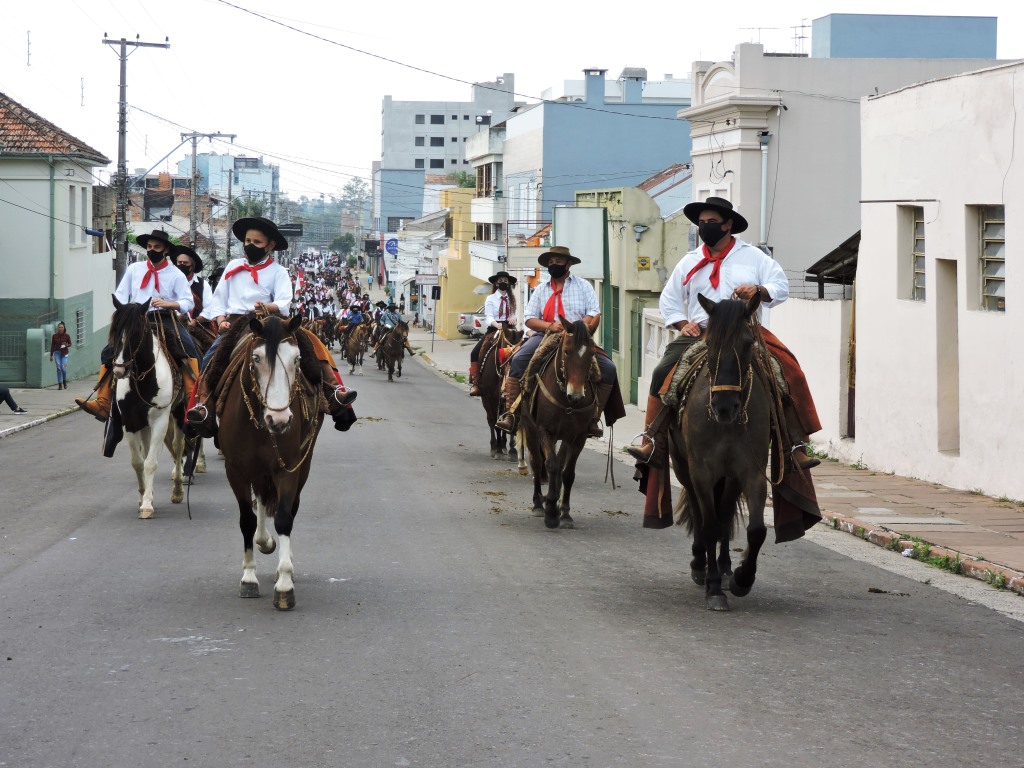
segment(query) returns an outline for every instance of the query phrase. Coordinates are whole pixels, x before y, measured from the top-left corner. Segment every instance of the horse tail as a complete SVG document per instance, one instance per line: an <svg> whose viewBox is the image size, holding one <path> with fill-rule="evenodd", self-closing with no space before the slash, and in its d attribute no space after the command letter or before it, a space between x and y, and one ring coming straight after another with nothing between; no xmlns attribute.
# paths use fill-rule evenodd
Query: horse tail
<svg viewBox="0 0 1024 768"><path fill-rule="evenodd" d="M674 509L674 517L676 525L682 526L688 534L693 535L695 524L695 515L699 514L699 509L694 510L696 505L690 500L690 495L684 486ZM737 523L741 522L746 508L744 497L740 494L732 504L732 509L721 510L720 520L723 526L723 533L728 540L733 540L736 534ZM723 490L720 486L715 489L716 502L720 501Z"/></svg>

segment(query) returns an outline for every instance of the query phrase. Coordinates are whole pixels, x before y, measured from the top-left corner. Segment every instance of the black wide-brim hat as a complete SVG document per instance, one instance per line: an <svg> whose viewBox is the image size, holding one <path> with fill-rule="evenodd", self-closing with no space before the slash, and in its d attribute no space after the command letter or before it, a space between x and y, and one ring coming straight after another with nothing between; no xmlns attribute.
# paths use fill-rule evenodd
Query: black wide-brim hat
<svg viewBox="0 0 1024 768"><path fill-rule="evenodd" d="M700 213L706 210L712 210L727 218L732 219L733 223L731 234L738 234L748 229L748 221L734 209L732 203L724 198L716 197L710 197L701 202L692 202L686 205L683 210L684 215L694 224L699 224L698 219Z"/></svg>
<svg viewBox="0 0 1024 768"><path fill-rule="evenodd" d="M387 307L387 304L384 302L380 300L376 302L374 306L375 306L382 309Z"/></svg>
<svg viewBox="0 0 1024 768"><path fill-rule="evenodd" d="M170 243L170 239L166 231L162 230L155 230L148 234L140 234L135 239L136 244L146 248L150 240L157 240L169 246L174 246Z"/></svg>
<svg viewBox="0 0 1024 768"><path fill-rule="evenodd" d="M496 285L499 278L505 277L504 278L508 279L510 286L515 286L517 283L517 278L504 271L501 271L496 274L488 278L488 280L492 285Z"/></svg>
<svg viewBox="0 0 1024 768"><path fill-rule="evenodd" d="M274 250L279 251L287 250L289 246L286 239L280 232L276 224L271 220L261 217L246 217L238 220L232 224L232 232L238 240L244 242L246 232L250 229L257 229L275 242Z"/></svg>
<svg viewBox="0 0 1024 768"><path fill-rule="evenodd" d="M563 256L569 258L569 266L581 263L582 260L572 255L568 247L560 246L552 246L549 250L541 254L538 258L538 263L542 266L546 268L551 256Z"/></svg>
<svg viewBox="0 0 1024 768"><path fill-rule="evenodd" d="M194 272L199 274L203 269L203 263L202 259L196 251L190 247L181 245L173 246L173 254L175 258L181 254L186 254L192 259Z"/></svg>

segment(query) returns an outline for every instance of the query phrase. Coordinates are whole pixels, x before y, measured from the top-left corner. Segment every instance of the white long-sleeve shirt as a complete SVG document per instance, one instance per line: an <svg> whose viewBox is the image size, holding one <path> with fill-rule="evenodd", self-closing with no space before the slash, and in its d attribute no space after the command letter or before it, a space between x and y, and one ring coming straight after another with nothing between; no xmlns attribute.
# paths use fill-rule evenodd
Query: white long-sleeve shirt
<svg viewBox="0 0 1024 768"><path fill-rule="evenodd" d="M507 321L514 325L516 321L516 315L511 309L511 304L507 294L502 294L499 290L488 295L485 301L484 308L485 319L488 326L493 326L499 329L501 321ZM503 312L501 302L503 297L507 300Z"/></svg>
<svg viewBox="0 0 1024 768"><path fill-rule="evenodd" d="M128 265L125 273L114 294L122 304L131 303L143 304L148 300L156 297L179 303L179 312L187 313L192 310L194 303L188 281L178 268L169 260L165 261L165 266L149 277L146 287L142 287L142 282L149 271L149 260L132 263ZM151 305L149 312L159 309ZM159 289L157 289L157 280L159 280Z"/></svg>
<svg viewBox="0 0 1024 768"><path fill-rule="evenodd" d="M278 307L281 315L287 317L290 313L290 306L293 296L292 284L287 269L274 261L257 272L258 284L246 269L227 278L222 278L215 289L209 307L204 308L202 315L211 319L223 315L240 315L253 311L257 302L272 303ZM225 276L234 269L240 266L252 266L245 258L231 260L226 266L224 272Z"/></svg>
<svg viewBox="0 0 1024 768"><path fill-rule="evenodd" d="M707 327L708 315L698 302L698 293L716 302L731 298L735 289L743 285L764 286L772 300L762 303L762 307L772 308L785 301L789 295L788 278L778 263L758 248L737 238L732 248L721 263L718 288L713 287L710 281L713 265L708 264L694 274L688 284L684 285L685 276L704 258L702 246L686 254L673 271L660 296L659 309L667 325L672 325L680 321L696 322L701 328ZM766 325L767 313L762 313L761 322Z"/></svg>

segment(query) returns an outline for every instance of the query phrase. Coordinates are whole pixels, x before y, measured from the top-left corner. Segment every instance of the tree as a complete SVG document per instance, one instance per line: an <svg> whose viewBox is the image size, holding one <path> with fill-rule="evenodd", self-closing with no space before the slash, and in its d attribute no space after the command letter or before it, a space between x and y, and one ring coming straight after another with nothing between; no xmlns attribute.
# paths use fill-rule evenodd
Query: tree
<svg viewBox="0 0 1024 768"><path fill-rule="evenodd" d="M242 218L264 216L264 201L262 198L248 197L237 197L232 200L230 217L232 221Z"/></svg>
<svg viewBox="0 0 1024 768"><path fill-rule="evenodd" d="M356 177L351 177L349 181L345 184L338 199L343 207L353 212L356 216L357 226L361 226L363 212L370 204L370 194L368 185L363 179Z"/></svg>
<svg viewBox="0 0 1024 768"><path fill-rule="evenodd" d="M344 233L333 240L330 246L330 250L337 251L344 255L350 254L354 250L355 244L355 236L351 233Z"/></svg>
<svg viewBox="0 0 1024 768"><path fill-rule="evenodd" d="M456 184L459 188L475 188L477 183L476 176L477 175L464 171L463 171L449 173L446 178L449 181Z"/></svg>

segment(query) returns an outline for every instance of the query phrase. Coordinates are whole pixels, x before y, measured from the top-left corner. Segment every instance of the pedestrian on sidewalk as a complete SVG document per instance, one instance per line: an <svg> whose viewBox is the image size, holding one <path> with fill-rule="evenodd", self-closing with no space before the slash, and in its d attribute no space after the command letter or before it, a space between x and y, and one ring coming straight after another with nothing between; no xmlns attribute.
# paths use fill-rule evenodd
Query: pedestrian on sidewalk
<svg viewBox="0 0 1024 768"><path fill-rule="evenodd" d="M67 390L67 363L72 343L63 321L59 321L56 330L51 339L50 361L55 363L56 367L58 389Z"/></svg>
<svg viewBox="0 0 1024 768"><path fill-rule="evenodd" d="M28 413L26 410L18 406L11 395L9 387L0 387L0 399L8 405L14 414L22 415Z"/></svg>

